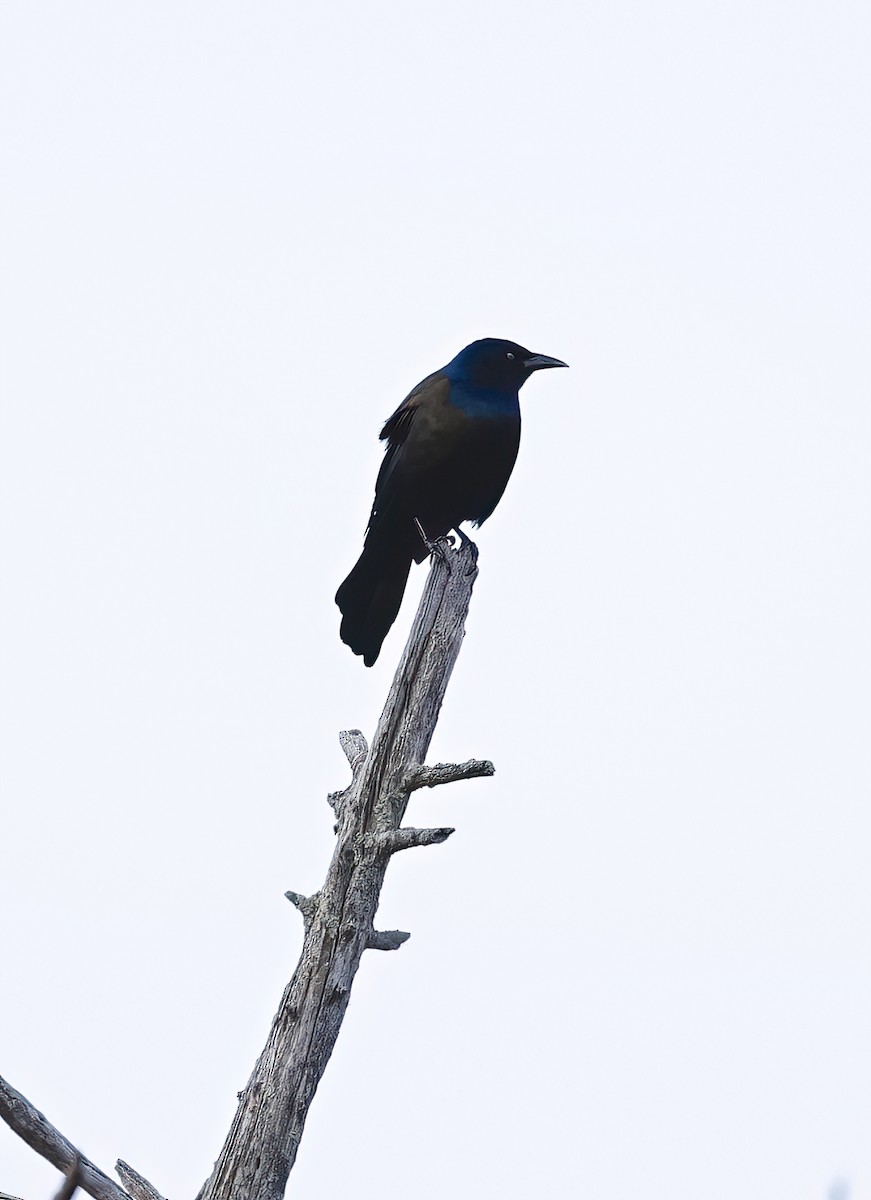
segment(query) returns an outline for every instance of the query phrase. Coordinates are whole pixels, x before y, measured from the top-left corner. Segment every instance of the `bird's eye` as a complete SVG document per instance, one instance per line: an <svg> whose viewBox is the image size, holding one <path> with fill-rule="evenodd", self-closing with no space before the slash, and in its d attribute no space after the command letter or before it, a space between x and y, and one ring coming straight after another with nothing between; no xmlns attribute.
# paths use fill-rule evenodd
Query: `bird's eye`
<svg viewBox="0 0 871 1200"><path fill-rule="evenodd" d="M508 360L514 360L515 357L513 353L509 352L508 352L506 356Z"/></svg>

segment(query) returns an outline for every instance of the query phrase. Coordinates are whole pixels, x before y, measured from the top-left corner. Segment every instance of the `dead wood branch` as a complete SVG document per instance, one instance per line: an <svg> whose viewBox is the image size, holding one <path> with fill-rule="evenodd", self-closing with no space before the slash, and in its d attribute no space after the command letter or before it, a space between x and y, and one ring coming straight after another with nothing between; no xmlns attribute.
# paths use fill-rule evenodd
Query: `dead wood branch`
<svg viewBox="0 0 871 1200"><path fill-rule="evenodd" d="M474 778L491 776L496 772L492 761L471 759L461 764L436 764L432 766L419 765L410 769L403 781L403 785L406 790L411 791L426 787L430 788L444 784Z"/></svg>
<svg viewBox="0 0 871 1200"><path fill-rule="evenodd" d="M115 1165L115 1169L133 1200L163 1200L159 1193L150 1183L123 1160L118 1159Z"/></svg>
<svg viewBox="0 0 871 1200"><path fill-rule="evenodd" d="M492 764L475 760L458 765L422 767L461 642L472 589L477 572L475 546L466 540L455 550L445 538L439 544L412 629L370 749L358 729L339 735L354 776L348 787L328 797L337 817L335 850L324 885L312 898L288 891L287 896L303 915L306 928L300 962L284 993L266 1045L243 1092L230 1133L198 1200L282 1200L303 1132L308 1109L333 1048L349 1000L352 983L365 949L395 950L411 935L400 930L376 931L373 924L386 869L393 851L445 841L453 830L400 828L410 792L416 788L493 773Z"/></svg>
<svg viewBox="0 0 871 1200"><path fill-rule="evenodd" d="M13 1130L33 1149L69 1177L78 1163L78 1186L96 1200L130 1200L131 1196L87 1158L79 1153L69 1140L60 1133L35 1106L0 1077L0 1115ZM133 1196L131 1200L163 1200L159 1193L149 1184L150 1193Z"/></svg>

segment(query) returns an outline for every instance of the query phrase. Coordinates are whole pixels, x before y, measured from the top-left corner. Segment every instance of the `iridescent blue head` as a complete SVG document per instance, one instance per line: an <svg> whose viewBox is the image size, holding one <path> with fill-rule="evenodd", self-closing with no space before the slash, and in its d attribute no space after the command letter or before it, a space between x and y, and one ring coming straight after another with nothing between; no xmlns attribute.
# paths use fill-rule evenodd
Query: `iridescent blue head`
<svg viewBox="0 0 871 1200"><path fill-rule="evenodd" d="M515 394L532 373L538 370L559 367L567 367L566 363L556 358L532 352L516 343L501 339L485 338L474 342L463 349L444 369L444 373L452 382L465 383L486 389Z"/></svg>

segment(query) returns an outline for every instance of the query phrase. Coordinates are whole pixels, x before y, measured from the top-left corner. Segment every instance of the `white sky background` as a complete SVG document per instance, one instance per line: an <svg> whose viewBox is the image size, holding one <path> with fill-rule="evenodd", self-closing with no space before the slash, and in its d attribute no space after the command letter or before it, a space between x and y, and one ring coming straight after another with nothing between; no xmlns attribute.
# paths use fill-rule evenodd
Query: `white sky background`
<svg viewBox="0 0 871 1200"><path fill-rule="evenodd" d="M314 1104L289 1192L306 1200L584 1196L615 1200L821 1200L841 1180L854 1200L871 1199L871 757L869 753L871 181L871 13L864 3L442 3L432 12L411 4L7 3L0 8L2 421L0 425L2 857L0 1071L106 1170L121 1155L173 1200L194 1196L218 1151L301 944L301 923L282 892L319 886L333 846L327 794L349 778L336 733L352 726L372 735L424 576L420 568L377 667L367 672L339 641L333 594L360 549L379 458L379 425L416 381L477 336L507 336L572 364L526 385L522 453L504 501L479 536L481 576L430 761L492 757L497 776L415 796L409 822L458 827L448 845L400 856L390 868L378 923L413 932L399 954L365 956L339 1043ZM52 1196L58 1174L0 1126L0 1188L33 1200Z"/></svg>

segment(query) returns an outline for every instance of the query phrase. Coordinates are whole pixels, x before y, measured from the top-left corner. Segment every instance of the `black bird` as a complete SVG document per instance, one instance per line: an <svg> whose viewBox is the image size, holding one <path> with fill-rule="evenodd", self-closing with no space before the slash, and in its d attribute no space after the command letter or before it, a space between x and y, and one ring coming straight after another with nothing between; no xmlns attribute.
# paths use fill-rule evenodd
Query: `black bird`
<svg viewBox="0 0 871 1200"><path fill-rule="evenodd" d="M485 338L466 346L452 361L420 382L383 426L380 437L388 443L376 484L375 497L361 557L336 593L336 602L342 612L341 639L370 666L376 661L385 637L398 614L412 560L421 561L430 553L420 529L430 543L468 520L479 526L491 515L504 491L515 462L520 440L519 389L535 370L568 366L562 360L531 352L508 340Z"/></svg>

